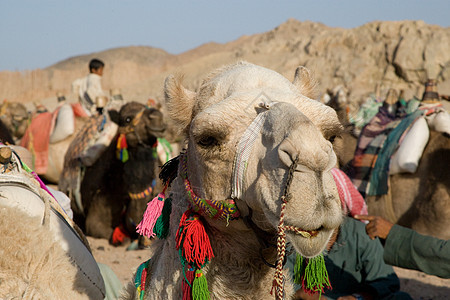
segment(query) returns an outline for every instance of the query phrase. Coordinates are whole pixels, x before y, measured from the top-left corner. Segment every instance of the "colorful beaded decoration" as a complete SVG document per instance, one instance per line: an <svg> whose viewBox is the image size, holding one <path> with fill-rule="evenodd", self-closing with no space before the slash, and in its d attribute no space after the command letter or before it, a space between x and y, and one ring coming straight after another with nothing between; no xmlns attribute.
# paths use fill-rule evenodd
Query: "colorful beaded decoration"
<svg viewBox="0 0 450 300"><path fill-rule="evenodd" d="M183 154L180 158L181 166L181 173L188 196L188 199L192 207L193 211L198 212L213 219L224 220L231 220L239 218L240 213L233 199L228 199L219 201L217 200L210 200L198 197L193 190L187 177L187 155Z"/></svg>
<svg viewBox="0 0 450 300"><path fill-rule="evenodd" d="M133 200L145 199L146 197L151 196L153 190L156 184L156 180L155 178L152 182L151 186L150 186L142 192L138 193L132 193L130 192L128 193L130 198Z"/></svg>

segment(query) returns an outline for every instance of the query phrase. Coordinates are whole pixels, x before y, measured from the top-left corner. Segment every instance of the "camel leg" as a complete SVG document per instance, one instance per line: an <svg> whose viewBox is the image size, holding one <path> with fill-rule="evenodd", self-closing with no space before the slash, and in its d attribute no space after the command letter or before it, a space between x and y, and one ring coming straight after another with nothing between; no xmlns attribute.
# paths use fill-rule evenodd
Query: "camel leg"
<svg viewBox="0 0 450 300"><path fill-rule="evenodd" d="M86 231L87 235L99 238L103 238L108 239L112 236L113 228L119 225L120 221L120 217L122 209L120 208L113 207L108 203L108 199L104 196L99 193L95 195L88 212L86 220Z"/></svg>

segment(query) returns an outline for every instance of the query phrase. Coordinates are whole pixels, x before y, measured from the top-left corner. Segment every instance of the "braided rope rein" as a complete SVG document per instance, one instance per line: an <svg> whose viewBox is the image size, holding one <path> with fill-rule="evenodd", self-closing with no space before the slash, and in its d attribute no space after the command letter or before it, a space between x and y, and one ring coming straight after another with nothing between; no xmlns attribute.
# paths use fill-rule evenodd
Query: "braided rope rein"
<svg viewBox="0 0 450 300"><path fill-rule="evenodd" d="M298 157L296 157L289 169L287 177L286 183L281 200L282 201L280 213L280 221L278 226L277 247L277 260L276 267L271 294L275 286L275 299L280 300L285 298L284 289L284 281L285 281L283 273L283 261L286 254L286 230L294 232L303 235L307 232L302 231L294 226L284 226L284 216L287 202L291 199L290 189L294 173L298 163Z"/></svg>

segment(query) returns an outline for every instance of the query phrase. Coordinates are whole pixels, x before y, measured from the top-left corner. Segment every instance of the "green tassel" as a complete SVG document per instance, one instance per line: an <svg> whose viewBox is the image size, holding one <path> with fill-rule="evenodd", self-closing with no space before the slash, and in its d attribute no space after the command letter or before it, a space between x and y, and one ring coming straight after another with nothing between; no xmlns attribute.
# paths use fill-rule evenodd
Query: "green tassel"
<svg viewBox="0 0 450 300"><path fill-rule="evenodd" d="M302 283L302 274L304 270L303 266L304 262L304 258L299 254L297 252L296 257L296 261L294 267L294 283L301 285Z"/></svg>
<svg viewBox="0 0 450 300"><path fill-rule="evenodd" d="M324 258L322 254L313 258L308 259L308 263L304 271L304 275L302 281L304 290L309 293L315 293L319 292L321 295L325 287L331 288L331 285L329 279L328 273L326 269Z"/></svg>
<svg viewBox="0 0 450 300"><path fill-rule="evenodd" d="M206 278L203 274L201 270L196 270L195 275L195 277L192 286L192 296L193 300L208 300L209 298L209 292Z"/></svg>
<svg viewBox="0 0 450 300"><path fill-rule="evenodd" d="M128 152L126 148L122 149L121 148L120 157L121 160L124 164L127 160L128 162L129 157Z"/></svg>
<svg viewBox="0 0 450 300"><path fill-rule="evenodd" d="M164 204L161 215L160 215L156 221L153 231L159 239L164 239L168 236L170 225L170 216L172 209L172 202L171 204L172 199L169 197L164 200Z"/></svg>

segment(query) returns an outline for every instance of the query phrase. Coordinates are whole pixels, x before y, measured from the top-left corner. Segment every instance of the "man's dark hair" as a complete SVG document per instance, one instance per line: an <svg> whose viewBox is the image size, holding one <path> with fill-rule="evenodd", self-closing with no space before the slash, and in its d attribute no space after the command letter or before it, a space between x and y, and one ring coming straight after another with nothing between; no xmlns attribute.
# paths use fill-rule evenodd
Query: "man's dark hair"
<svg viewBox="0 0 450 300"><path fill-rule="evenodd" d="M89 69L90 71L99 69L100 68L104 67L105 64L100 60L98 59L92 59L89 64Z"/></svg>

